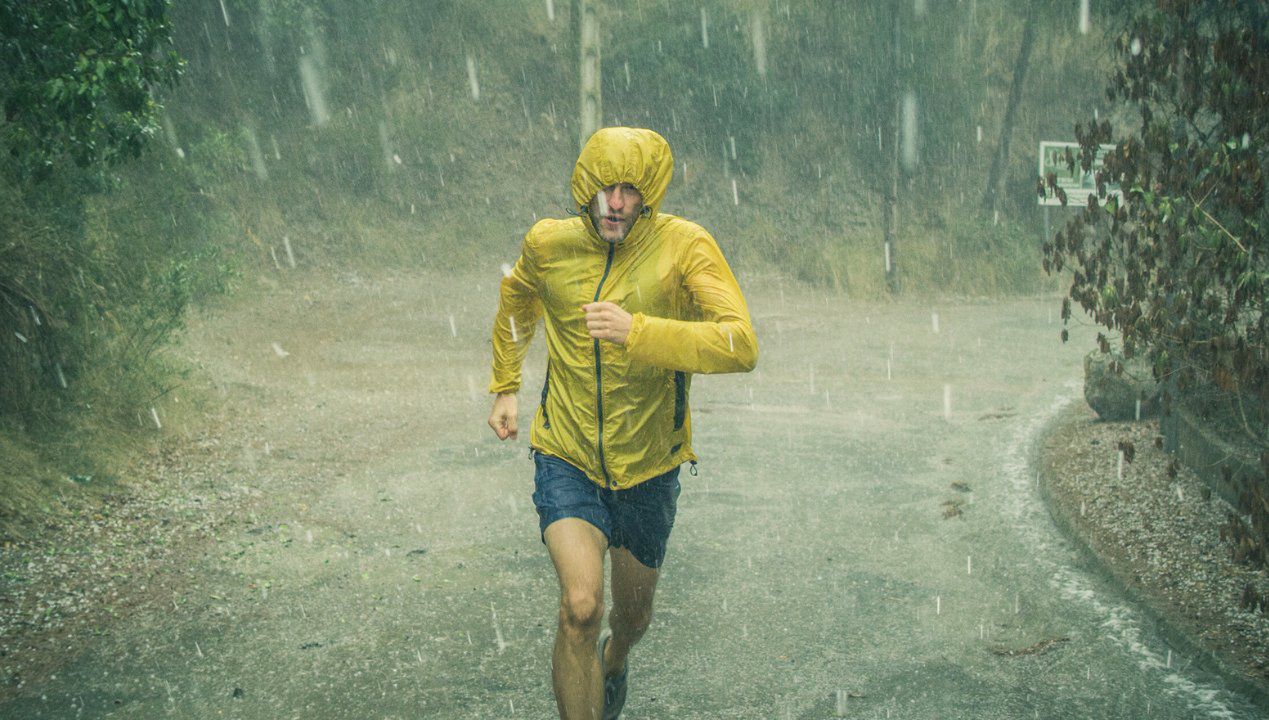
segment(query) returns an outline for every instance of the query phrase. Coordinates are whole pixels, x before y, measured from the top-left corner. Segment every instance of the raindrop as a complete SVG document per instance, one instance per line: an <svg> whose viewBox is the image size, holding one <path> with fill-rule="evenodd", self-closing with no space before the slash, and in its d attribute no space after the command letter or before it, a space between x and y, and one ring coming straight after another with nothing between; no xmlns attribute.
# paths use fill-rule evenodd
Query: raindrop
<svg viewBox="0 0 1269 720"><path fill-rule="evenodd" d="M918 162L917 111L917 100L915 94L911 91L907 91L904 96L902 102L902 131L901 156L905 169L912 170Z"/></svg>
<svg viewBox="0 0 1269 720"><path fill-rule="evenodd" d="M701 34L702 44L704 48L708 49L709 45L708 25L707 12L706 7L701 7L700 12L701 18L700 22L701 28Z"/></svg>
<svg viewBox="0 0 1269 720"><path fill-rule="evenodd" d="M767 51L764 22L761 14L758 10L754 10L751 15L751 31L756 71L760 77L765 78L767 69Z"/></svg>
<svg viewBox="0 0 1269 720"><path fill-rule="evenodd" d="M945 384L943 387L943 396L944 416L945 420L950 419L951 407L951 388L950 384Z"/></svg>
<svg viewBox="0 0 1269 720"><path fill-rule="evenodd" d="M449 314L448 318L452 336L457 338L457 333L456 326L453 314Z"/></svg>
<svg viewBox="0 0 1269 720"><path fill-rule="evenodd" d="M60 364L55 364L55 370L60 384L64 389L68 387L68 385L61 366Z"/></svg>
<svg viewBox="0 0 1269 720"><path fill-rule="evenodd" d="M290 355L290 353L284 350L278 342L272 342L272 348L277 356L282 358L286 357Z"/></svg>
<svg viewBox="0 0 1269 720"><path fill-rule="evenodd" d="M925 14L926 8L926 0L914 0L914 12L917 17L921 17Z"/></svg>
<svg viewBox="0 0 1269 720"><path fill-rule="evenodd" d="M400 161L394 152L389 138L387 126L383 120L378 123L378 134L385 162L391 170L394 158L400 165Z"/></svg>
<svg viewBox="0 0 1269 720"><path fill-rule="evenodd" d="M967 556L967 574L972 574L972 556Z"/></svg>
<svg viewBox="0 0 1269 720"><path fill-rule="evenodd" d="M1121 448L1118 452L1117 469L1117 480L1122 481L1123 477L1123 473L1124 459L1125 455L1123 450Z"/></svg>
<svg viewBox="0 0 1269 720"><path fill-rule="evenodd" d="M475 59L469 53L466 57L466 64L471 94L474 100L479 100L480 96L480 92L475 61Z"/></svg>
<svg viewBox="0 0 1269 720"><path fill-rule="evenodd" d="M884 244L884 261L885 271L888 275L892 271L891 250L891 243L887 240Z"/></svg>
<svg viewBox="0 0 1269 720"><path fill-rule="evenodd" d="M940 330L939 315L937 312L932 312L932 329L933 333L938 334Z"/></svg>
<svg viewBox="0 0 1269 720"><path fill-rule="evenodd" d="M941 596L936 595L936 615L941 615Z"/></svg>
<svg viewBox="0 0 1269 720"><path fill-rule="evenodd" d="M631 82L631 78L628 60L623 63L624 68L625 78L625 84L627 89L629 89Z"/></svg>
<svg viewBox="0 0 1269 720"><path fill-rule="evenodd" d="M248 146L248 153L254 172L259 180L264 181L268 179L268 174L263 155L255 132L253 128L247 127L244 131Z"/></svg>
<svg viewBox="0 0 1269 720"><path fill-rule="evenodd" d="M546 0L546 5L547 13L549 21L554 22L555 17L554 6L553 0Z"/></svg>
<svg viewBox="0 0 1269 720"><path fill-rule="evenodd" d="M730 152L731 159L733 160L737 159L737 155L736 144L734 136L729 136Z"/></svg>
<svg viewBox="0 0 1269 720"><path fill-rule="evenodd" d="M976 142L981 144L983 135L982 126L978 125L976 128Z"/></svg>
<svg viewBox="0 0 1269 720"><path fill-rule="evenodd" d="M324 126L329 120L329 115L325 100L324 93L316 64L312 56L306 55L300 58L299 65L302 86L306 104L310 112L311 118L315 125Z"/></svg>
<svg viewBox="0 0 1269 720"><path fill-rule="evenodd" d="M738 206L739 202L738 197L737 181L734 177L731 182L732 186L733 197L734 205Z"/></svg>
<svg viewBox="0 0 1269 720"><path fill-rule="evenodd" d="M1130 44L1130 50L1132 55L1136 56L1140 54L1142 49L1142 44L1139 38L1134 37Z"/></svg>
<svg viewBox="0 0 1269 720"><path fill-rule="evenodd" d="M1081 0L1079 14L1079 30L1081 34L1088 34L1091 28L1090 15L1090 0Z"/></svg>
<svg viewBox="0 0 1269 720"><path fill-rule="evenodd" d="M296 263L292 247L289 241L289 236L284 235L283 240L289 265L292 269L296 267Z"/></svg>
<svg viewBox="0 0 1269 720"><path fill-rule="evenodd" d="M152 406L150 409L151 416L155 424L157 429L162 429L162 425L159 418L156 408Z"/></svg>
<svg viewBox="0 0 1269 720"><path fill-rule="evenodd" d="M224 0L220 0L220 7L222 11L222 17L227 28L230 24L230 20L228 16L227 11Z"/></svg>

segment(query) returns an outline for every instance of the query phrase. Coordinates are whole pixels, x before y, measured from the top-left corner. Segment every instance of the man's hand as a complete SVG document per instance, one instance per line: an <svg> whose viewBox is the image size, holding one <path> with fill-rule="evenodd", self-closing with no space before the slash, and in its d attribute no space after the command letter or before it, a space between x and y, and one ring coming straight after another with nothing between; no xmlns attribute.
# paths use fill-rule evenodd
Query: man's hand
<svg viewBox="0 0 1269 720"><path fill-rule="evenodd" d="M492 411L488 423L500 440L517 439L517 399L515 394L498 394L494 401Z"/></svg>
<svg viewBox="0 0 1269 720"><path fill-rule="evenodd" d="M586 313L586 320L588 332L591 337L624 345L629 333L632 323L632 316L616 304L608 302L594 302L582 306L582 310Z"/></svg>

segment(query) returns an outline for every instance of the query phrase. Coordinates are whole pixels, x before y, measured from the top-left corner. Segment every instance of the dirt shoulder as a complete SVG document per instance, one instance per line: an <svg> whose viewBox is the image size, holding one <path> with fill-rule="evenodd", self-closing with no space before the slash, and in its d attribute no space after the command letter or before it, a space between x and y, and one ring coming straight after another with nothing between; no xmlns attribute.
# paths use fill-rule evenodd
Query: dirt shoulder
<svg viewBox="0 0 1269 720"><path fill-rule="evenodd" d="M192 378L169 395L169 402L209 397L205 410L180 414L183 421L166 426L151 439L138 439L136 452L117 471L118 479L84 493L70 478L60 500L65 510L57 520L31 523L19 539L10 539L0 546L0 706L29 686L44 682L103 637L126 633L128 617L146 610L180 611L207 601L208 594L194 568L198 559L231 551L221 542L224 537L260 531L255 510L268 493L302 481L304 472L288 459L290 450L272 451L264 438L270 420L259 411L278 398L265 386L219 381L223 363L234 362L241 343L223 329L221 317L249 316L258 305L260 288L251 288L211 313L195 313L190 319L192 341L178 343L174 350L193 371ZM310 286L322 284L319 276L269 288L273 294L303 300ZM222 354L204 363L198 352Z"/></svg>
<svg viewBox="0 0 1269 720"><path fill-rule="evenodd" d="M1102 422L1082 401L1057 419L1038 449L1042 492L1055 521L1085 553L1091 564L1108 574L1149 613L1163 635L1181 652L1208 669L1221 674L1261 704L1269 704L1269 615L1240 609L1240 598L1248 584L1262 593L1269 587L1269 574L1235 563L1220 530L1233 508L1212 493L1194 473L1182 467L1174 479L1166 472L1170 456L1161 449L1157 419L1138 422ZM1120 443L1130 444L1126 457L1120 470Z"/></svg>

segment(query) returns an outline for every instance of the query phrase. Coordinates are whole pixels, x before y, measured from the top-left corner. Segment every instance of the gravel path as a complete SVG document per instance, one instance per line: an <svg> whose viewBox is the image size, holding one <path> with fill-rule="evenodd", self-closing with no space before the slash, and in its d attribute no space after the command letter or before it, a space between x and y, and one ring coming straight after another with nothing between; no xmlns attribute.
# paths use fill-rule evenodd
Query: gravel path
<svg viewBox="0 0 1269 720"><path fill-rule="evenodd" d="M295 276L193 321L179 353L201 370L218 408L200 428L173 428L155 454L138 462L131 488L117 509L3 554L7 592L18 609L0 608L5 685L0 714L7 717L476 718L552 716L548 669L557 590L529 502L531 471L524 444L498 443L485 426L488 325L498 273L477 276L448 274ZM833 717L1260 718L1250 701L1186 657L1164 663L1168 640L1140 624L1136 607L1110 584L1079 569L1080 557L1049 520L1028 462L1042 429L1077 396L1083 330L1069 347L1058 345L1053 299L873 304L808 289L772 276L742 276L763 348L758 371L749 375L698 378L692 406L701 476L686 478L652 629L635 656L628 718L812 719ZM538 339L525 370L526 387L540 387L544 365ZM51 558L53 547L98 547L73 562Z"/></svg>
<svg viewBox="0 0 1269 720"><path fill-rule="evenodd" d="M1262 596L1269 591L1269 573L1233 562L1231 544L1222 539L1220 529L1234 510L1188 469L1181 466L1174 479L1167 472L1170 456L1161 449L1157 420L1134 422L1103 422L1083 403L1076 403L1056 424L1042 447L1040 460L1047 500L1056 519L1113 577L1154 614L1172 640L1201 652L1207 662L1233 677L1245 680L1244 687L1269 704L1269 614L1240 607L1244 589L1250 586ZM1120 447L1127 449L1121 466Z"/></svg>

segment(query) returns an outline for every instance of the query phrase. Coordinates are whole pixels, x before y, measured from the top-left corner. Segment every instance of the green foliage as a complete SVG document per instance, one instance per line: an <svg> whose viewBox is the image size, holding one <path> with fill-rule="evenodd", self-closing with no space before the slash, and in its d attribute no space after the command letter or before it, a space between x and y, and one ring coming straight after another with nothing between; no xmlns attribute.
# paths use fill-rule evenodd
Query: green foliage
<svg viewBox="0 0 1269 720"><path fill-rule="evenodd" d="M0 145L20 177L43 176L61 157L68 157L81 167L103 166L123 157L136 157L146 137L155 133L157 106L150 89L173 82L182 68L179 58L170 49L170 27L167 16L167 0L3 0L0 4L0 102L6 120L0 127Z"/></svg>
<svg viewBox="0 0 1269 720"><path fill-rule="evenodd" d="M1123 63L1111 79L1109 97L1135 104L1142 124L1107 155L1098 183L1119 182L1126 190L1126 202L1091 203L1046 249L1048 267L1058 270L1069 265L1075 273L1070 295L1105 326L1120 331L1126 354L1148 351L1184 387L1212 384L1236 400L1247 400L1248 431L1264 442L1269 408L1269 349L1266 344L1265 298L1269 283L1263 228L1268 219L1262 170L1269 133L1269 65L1263 50L1269 42L1269 9L1258 3L1179 2L1131 13L1114 43ZM1104 121L1075 129L1083 147L1080 163L1087 172L1098 144L1111 140L1111 123Z"/></svg>
<svg viewBox="0 0 1269 720"><path fill-rule="evenodd" d="M1120 333L1126 356L1146 352L1160 377L1174 383L1185 400L1210 417L1238 428L1269 459L1269 320L1265 314L1269 285L1269 265L1264 230L1269 224L1264 175L1269 129L1269 8L1261 2L1232 3L1215 0L1178 0L1139 5L1123 12L1121 28L1112 36L1118 63L1108 89L1109 98L1135 106L1141 120L1105 159L1105 170L1097 175L1100 198L1106 182L1118 182L1125 191L1124 203L1095 198L1045 249L1047 269L1071 268L1074 278L1068 295L1101 324ZM1080 165L1088 172L1098 144L1112 140L1111 123L1102 121L1075 128L1082 147ZM1248 510L1259 510L1257 529L1262 550L1269 533L1262 479L1260 492L1249 495ZM1069 304L1063 304L1063 318L1069 317Z"/></svg>
<svg viewBox="0 0 1269 720"><path fill-rule="evenodd" d="M94 428L131 426L137 415L168 390L178 372L157 351L181 326L188 304L223 291L234 272L218 248L226 229L211 198L198 192L196 166L145 153L142 146L157 126L159 106L151 90L175 79L181 64L172 52L166 2L99 0L87 2L3 2L0 6L0 101L7 119L0 129L5 161L0 172L0 299L0 376L0 428L28 436L13 443L42 450L59 465L74 466Z"/></svg>

